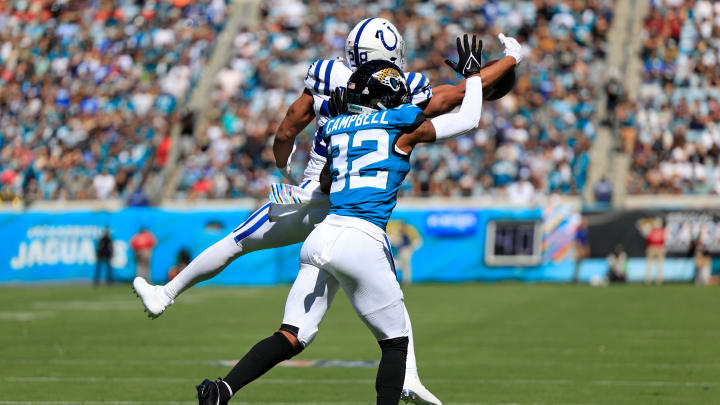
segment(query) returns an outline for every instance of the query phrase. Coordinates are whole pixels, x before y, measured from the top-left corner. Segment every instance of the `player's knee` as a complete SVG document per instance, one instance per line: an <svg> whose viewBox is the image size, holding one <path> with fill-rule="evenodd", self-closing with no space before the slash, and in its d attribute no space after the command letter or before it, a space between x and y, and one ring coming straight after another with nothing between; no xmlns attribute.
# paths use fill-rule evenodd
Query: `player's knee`
<svg viewBox="0 0 720 405"><path fill-rule="evenodd" d="M292 347L292 357L298 354L304 349L305 345L301 343L298 337L299 328L291 325L286 324L282 324L278 332L275 332L283 336L289 342Z"/></svg>
<svg viewBox="0 0 720 405"><path fill-rule="evenodd" d="M227 263L229 263L243 254L244 254L243 247L242 243L235 240L233 233L230 233L223 238L218 244L223 246L222 253L225 258Z"/></svg>
<svg viewBox="0 0 720 405"><path fill-rule="evenodd" d="M402 298L399 298L388 305L374 311L366 313L362 316L364 321L369 327L377 340L381 341L390 339L394 337L399 337L408 336L409 332L409 324L406 319L404 304Z"/></svg>
<svg viewBox="0 0 720 405"><path fill-rule="evenodd" d="M406 335L401 337L391 338L378 341L378 342L383 353L395 351L396 352L402 352L407 353L409 343L409 339Z"/></svg>

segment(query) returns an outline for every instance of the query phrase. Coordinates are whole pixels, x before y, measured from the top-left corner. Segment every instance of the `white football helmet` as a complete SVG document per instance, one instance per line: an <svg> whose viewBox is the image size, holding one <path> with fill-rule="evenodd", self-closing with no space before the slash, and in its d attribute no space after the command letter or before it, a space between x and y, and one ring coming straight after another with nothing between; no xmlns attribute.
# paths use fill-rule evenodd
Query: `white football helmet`
<svg viewBox="0 0 720 405"><path fill-rule="evenodd" d="M358 23L352 30L348 36L345 45L345 64L354 72L357 67L370 60L386 60L392 62L404 71L405 67L405 42L398 30L390 21L382 18L368 18Z"/></svg>

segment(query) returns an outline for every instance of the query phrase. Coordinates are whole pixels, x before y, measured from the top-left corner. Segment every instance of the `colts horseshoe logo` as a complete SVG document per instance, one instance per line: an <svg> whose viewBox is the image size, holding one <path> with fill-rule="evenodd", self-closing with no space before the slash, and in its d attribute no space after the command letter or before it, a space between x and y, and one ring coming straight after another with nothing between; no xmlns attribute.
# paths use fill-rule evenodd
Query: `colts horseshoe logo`
<svg viewBox="0 0 720 405"><path fill-rule="evenodd" d="M395 43L391 46L390 46L386 43L384 39L384 35L382 30L378 30L375 36L380 38L383 45L386 49L391 51L396 49L398 44L398 38L396 33L389 27L386 28L393 34L393 35L395 39Z"/></svg>

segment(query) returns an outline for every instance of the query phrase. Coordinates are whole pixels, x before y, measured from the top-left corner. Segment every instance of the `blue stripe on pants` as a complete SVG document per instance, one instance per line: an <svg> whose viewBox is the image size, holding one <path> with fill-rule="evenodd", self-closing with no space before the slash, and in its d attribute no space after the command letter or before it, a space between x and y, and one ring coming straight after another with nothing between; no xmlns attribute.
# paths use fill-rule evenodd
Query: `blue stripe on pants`
<svg viewBox="0 0 720 405"><path fill-rule="evenodd" d="M235 242L237 243L248 236L254 232L258 229L269 220L267 213L263 216L263 217L258 220L253 226L234 237Z"/></svg>
<svg viewBox="0 0 720 405"><path fill-rule="evenodd" d="M396 280L397 278L397 272L395 266L394 257L392 253L391 246L388 238L385 234L384 237L386 244L386 248L388 249L389 257L393 273L395 274Z"/></svg>
<svg viewBox="0 0 720 405"><path fill-rule="evenodd" d="M269 202L256 211L238 227L231 232L236 232L247 224L251 221L264 210L270 206Z"/></svg>

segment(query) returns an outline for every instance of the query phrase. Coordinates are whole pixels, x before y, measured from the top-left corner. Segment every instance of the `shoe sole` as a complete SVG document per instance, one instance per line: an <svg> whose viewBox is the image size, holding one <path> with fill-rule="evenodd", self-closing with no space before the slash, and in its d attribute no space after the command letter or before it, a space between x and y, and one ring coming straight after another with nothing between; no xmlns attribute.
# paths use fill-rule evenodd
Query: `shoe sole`
<svg viewBox="0 0 720 405"><path fill-rule="evenodd" d="M426 401L419 397L413 390L407 390L403 389L401 396L401 400L405 402L406 404L411 403L418 405L436 405L435 403Z"/></svg>

